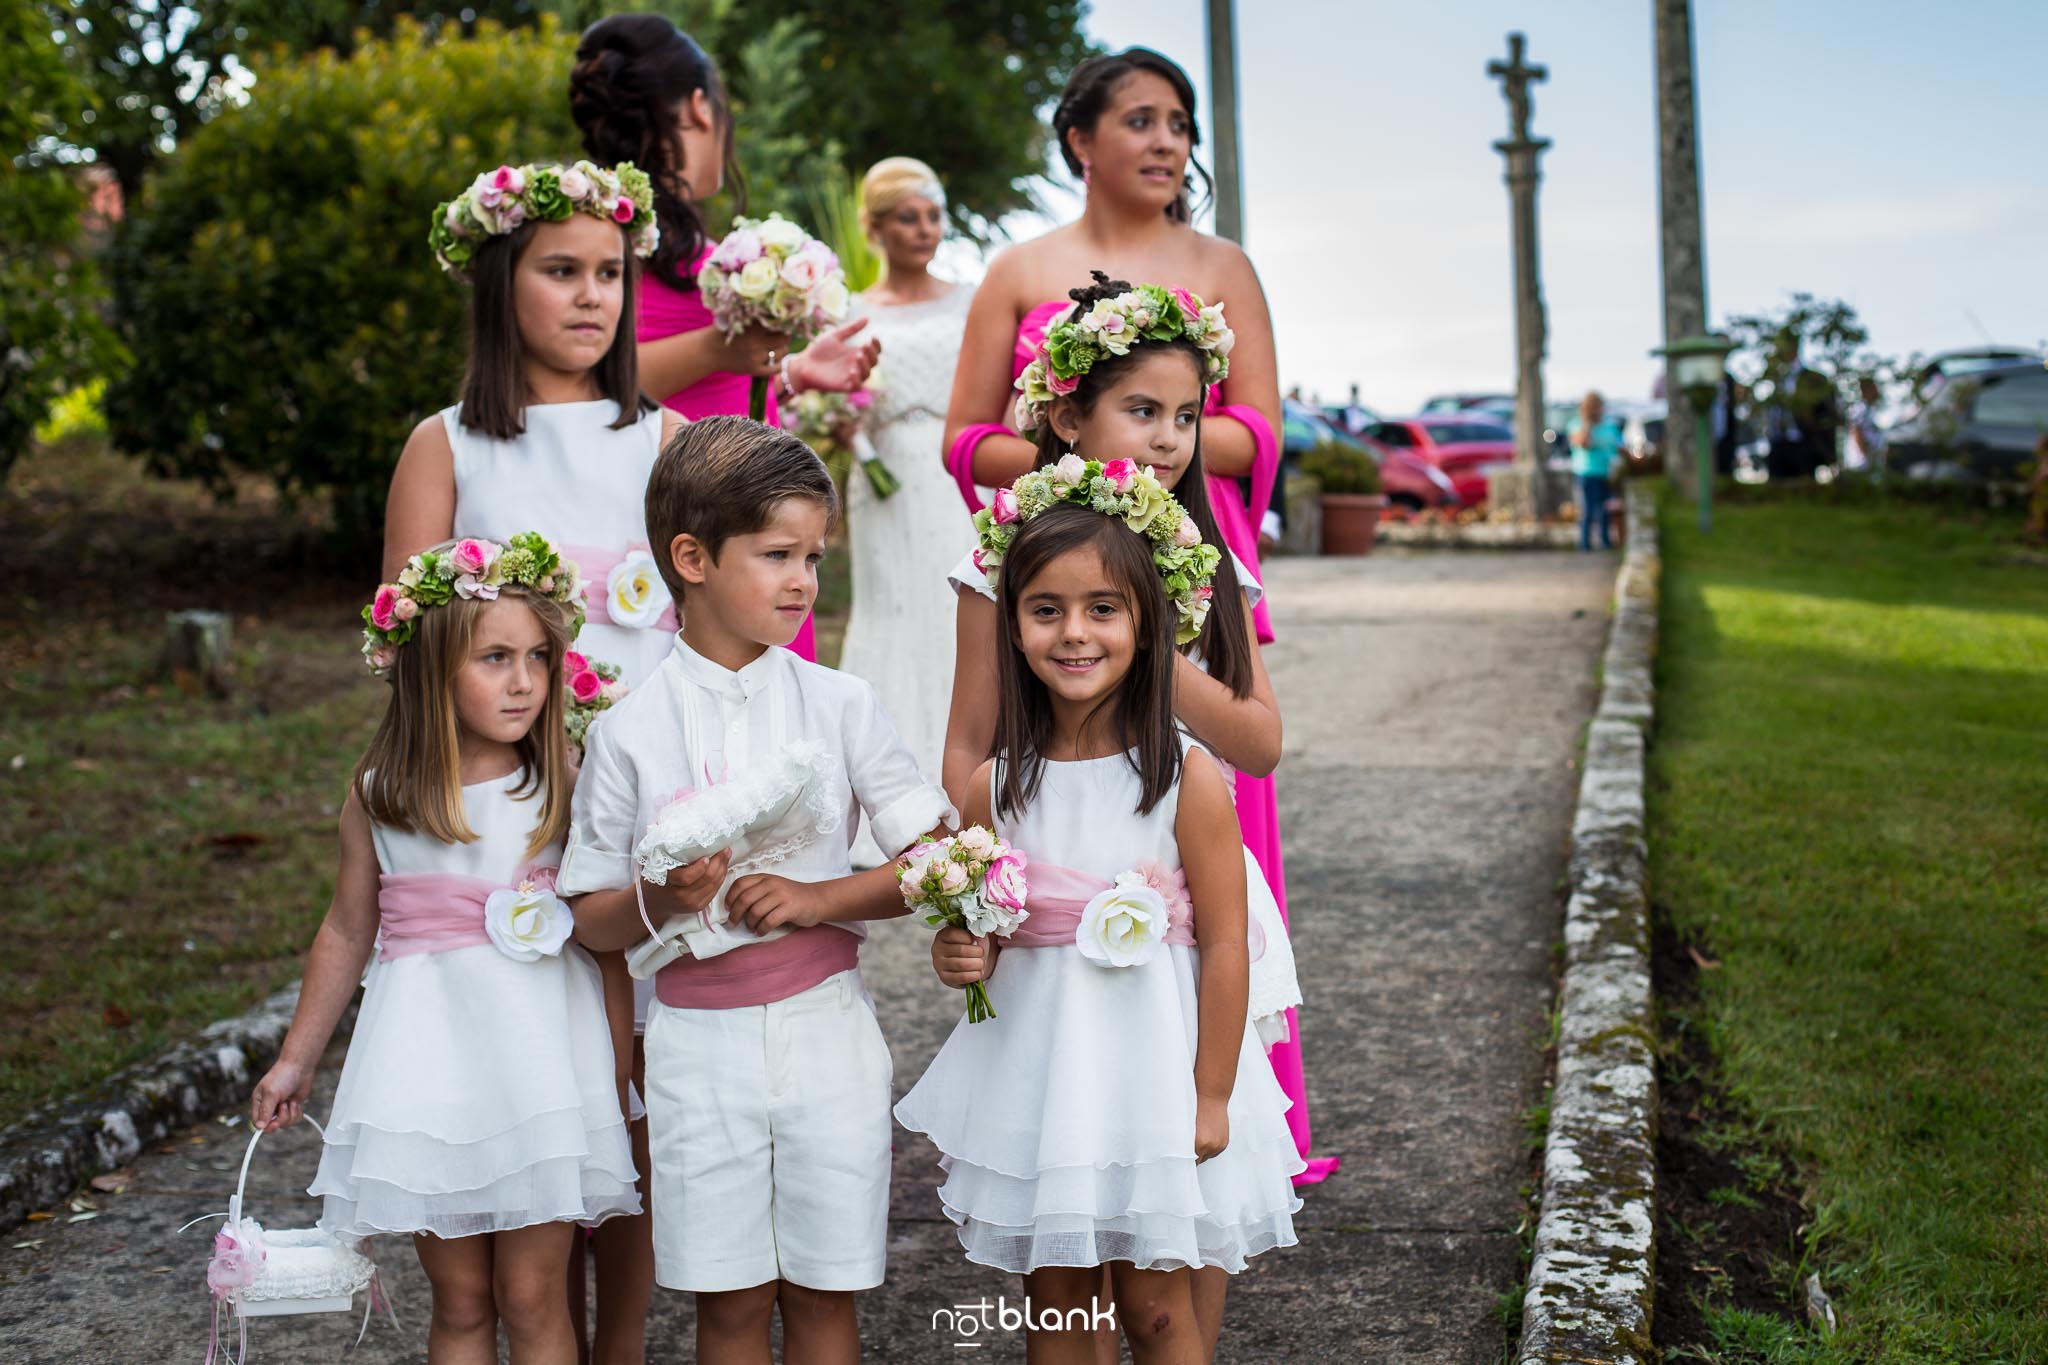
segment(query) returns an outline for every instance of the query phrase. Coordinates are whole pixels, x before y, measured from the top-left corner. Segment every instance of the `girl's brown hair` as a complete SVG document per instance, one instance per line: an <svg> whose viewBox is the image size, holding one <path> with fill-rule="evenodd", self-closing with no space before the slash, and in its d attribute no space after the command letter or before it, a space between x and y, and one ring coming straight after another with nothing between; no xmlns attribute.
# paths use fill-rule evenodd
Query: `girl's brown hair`
<svg viewBox="0 0 2048 1365"><path fill-rule="evenodd" d="M1208 543L1224 551L1214 575L1212 607L1197 638L1186 646L1187 652L1200 654L1206 672L1242 699L1250 694L1254 681L1254 664L1247 612L1234 562L1221 535L1207 491L1198 417L1193 455L1172 493ZM1198 378L1204 373L1204 354L1190 342L1183 339L1168 343L1146 342L1122 355L1104 355L1096 361L1070 396L1082 416L1092 412L1100 400L1142 357L1167 349L1186 353ZM1093 286L1069 292L1083 314L1097 302L1128 292L1132 286L1095 270ZM1049 467L1066 453L1049 421L1042 421L1037 431L1037 468Z"/></svg>
<svg viewBox="0 0 2048 1365"><path fill-rule="evenodd" d="M525 351L518 324L515 294L515 273L540 224L529 220L506 236L491 238L478 248L471 267L472 289L469 312L469 361L462 389L459 418L465 426L500 440L514 440L524 432L524 412L529 396L525 373ZM618 404L618 416L611 429L629 428L655 406L640 390L637 365L636 322L637 260L621 227L623 271L621 307L612 344L591 372L601 395Z"/></svg>
<svg viewBox="0 0 2048 1365"><path fill-rule="evenodd" d="M372 822L402 831L423 833L445 843L471 843L478 837L466 821L460 770L459 725L454 700L454 679L469 657L477 621L488 602L460 597L422 612L413 638L399 649L390 678L393 695L377 731L350 780ZM498 599L524 602L540 623L548 648L548 681L536 720L516 746L525 775L513 794L518 800L540 795L539 813L526 852L530 858L567 835L572 791L560 679L563 653L568 649L571 622L566 607L519 584L502 586Z"/></svg>
<svg viewBox="0 0 2048 1365"><path fill-rule="evenodd" d="M1000 774L996 803L998 813L1015 816L1036 794L1044 771L1043 749L1051 737L1053 714L1048 690L1030 667L1022 649L1017 611L1033 581L1056 559L1081 549L1093 548L1132 611L1136 649L1129 671L1101 706L1114 707L1108 726L1141 778L1140 814L1148 812L1172 790L1181 770L1182 748L1173 713L1174 615L1144 537L1128 529L1122 521L1080 506L1056 505L1024 524L1003 557L997 603L1003 645L998 666L998 711L994 743Z"/></svg>

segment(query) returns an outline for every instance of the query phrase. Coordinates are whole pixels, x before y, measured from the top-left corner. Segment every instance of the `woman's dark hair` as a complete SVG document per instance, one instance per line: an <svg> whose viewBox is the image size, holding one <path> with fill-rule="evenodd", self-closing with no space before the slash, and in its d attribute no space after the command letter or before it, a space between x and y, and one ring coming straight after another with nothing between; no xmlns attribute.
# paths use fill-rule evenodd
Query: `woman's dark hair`
<svg viewBox="0 0 2048 1365"><path fill-rule="evenodd" d="M1171 791L1180 774L1183 751L1173 711L1174 613L1152 560L1149 542L1116 519L1081 506L1057 505L1024 523L1003 559L997 603L1003 647L998 668L998 711L994 747L1001 773L996 802L998 814L1016 815L1035 797L1043 774L1045 746L1051 738L1053 715L1049 693L1022 653L1018 609L1036 578L1051 562L1077 549L1093 547L1132 612L1136 648L1128 674L1100 705L1114 707L1108 728L1142 780L1138 814L1148 812Z"/></svg>
<svg viewBox="0 0 2048 1365"><path fill-rule="evenodd" d="M517 267L541 224L529 220L505 236L491 238L478 248L471 267L468 365L461 391L460 421L466 426L500 440L513 440L525 431L523 412L529 397L525 377L525 353L517 318L514 283ZM617 402L619 412L612 429L629 427L655 406L640 390L637 365L636 325L637 261L622 227L622 299L614 339L592 372L600 394Z"/></svg>
<svg viewBox="0 0 2048 1365"><path fill-rule="evenodd" d="M1201 655L1206 671L1241 698L1249 695L1254 681L1254 664L1242 587L1231 556L1220 532L1208 494L1198 419L1194 452L1172 494L1200 531L1204 542L1224 550L1213 580L1214 598L1200 635L1187 648ZM1093 411L1099 400L1142 358L1163 350L1180 350L1188 356L1198 377L1204 372L1202 352L1185 339L1167 343L1144 342L1122 356L1106 355L1096 361L1070 397L1084 416ZM1113 298L1132 289L1128 282L1109 279L1102 271L1093 271L1094 285L1068 293L1079 306L1078 317L1099 301ZM1066 453L1048 419L1037 429L1037 468L1049 467Z"/></svg>
<svg viewBox="0 0 2048 1365"><path fill-rule="evenodd" d="M1142 71L1160 76L1174 88L1188 116L1191 147L1201 144L1195 91L1184 69L1162 54L1144 47L1130 47L1119 53L1086 59L1072 71L1054 113L1052 124L1063 160L1076 179L1084 178L1084 166L1068 142L1069 131L1093 132L1119 86L1128 78ZM1169 219L1183 223L1191 222L1195 176L1200 176L1205 204L1213 193L1214 183L1208 171L1190 157L1193 174L1184 178L1182 191L1165 211Z"/></svg>
<svg viewBox="0 0 2048 1365"><path fill-rule="evenodd" d="M695 290L694 276L686 271L706 245L707 232L673 132L676 109L698 90L704 91L722 128L722 177L732 187L736 210L745 210L745 182L733 150L733 119L715 64L697 43L663 15L615 14L591 25L580 38L569 82L569 105L591 159L606 167L629 160L652 177L660 242L647 268L662 283L682 291Z"/></svg>

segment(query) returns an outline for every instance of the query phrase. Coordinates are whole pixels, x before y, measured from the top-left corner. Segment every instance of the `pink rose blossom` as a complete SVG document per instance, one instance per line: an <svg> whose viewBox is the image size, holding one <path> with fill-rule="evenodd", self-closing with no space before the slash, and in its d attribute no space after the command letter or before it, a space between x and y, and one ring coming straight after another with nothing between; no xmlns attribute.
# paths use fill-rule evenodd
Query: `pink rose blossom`
<svg viewBox="0 0 2048 1365"><path fill-rule="evenodd" d="M601 692L604 680L594 671L586 670L572 677L570 685L573 696L580 703L587 703L595 700Z"/></svg>
<svg viewBox="0 0 2048 1365"><path fill-rule="evenodd" d="M970 879L968 871L962 864L948 861L944 866L940 878L940 888L945 894L953 895L965 890Z"/></svg>
<svg viewBox="0 0 2048 1365"><path fill-rule="evenodd" d="M1126 491L1138 473L1136 463L1128 458L1111 460L1104 466L1103 474L1112 484L1118 492Z"/></svg>
<svg viewBox="0 0 2048 1365"><path fill-rule="evenodd" d="M473 539L465 539L458 542L451 553L454 567L459 574L482 574L497 556L497 547L493 544Z"/></svg>
<svg viewBox="0 0 2048 1365"><path fill-rule="evenodd" d="M420 609L419 604L413 599L409 597L400 597L393 605L392 613L396 619L402 622L413 620L418 616Z"/></svg>
<svg viewBox="0 0 2048 1365"><path fill-rule="evenodd" d="M396 663L397 651L393 646L381 645L371 651L370 659L372 666L378 670L388 670Z"/></svg>
<svg viewBox="0 0 2048 1365"><path fill-rule="evenodd" d="M573 202L580 201L590 195L592 187L589 178L581 171L572 168L562 172L558 179L558 187L564 196Z"/></svg>
<svg viewBox="0 0 2048 1365"><path fill-rule="evenodd" d="M632 221L636 213L636 208L632 200L622 196L612 206L611 215L616 223L627 224Z"/></svg>
<svg viewBox="0 0 2048 1365"><path fill-rule="evenodd" d="M986 566L984 562L984 550L978 547L971 552L972 563L978 572L986 573Z"/></svg>
<svg viewBox="0 0 2048 1365"><path fill-rule="evenodd" d="M1008 487L997 490L992 505L992 519L995 524L1002 525L1015 521L1020 513L1016 496L1012 489Z"/></svg>
<svg viewBox="0 0 2048 1365"><path fill-rule="evenodd" d="M564 652L563 661L564 674L572 678L578 674L589 670L589 662L585 654L572 650Z"/></svg>
<svg viewBox="0 0 2048 1365"><path fill-rule="evenodd" d="M493 188L514 195L522 194L525 187L525 177L519 169L506 165L501 165L494 174L492 184Z"/></svg>
<svg viewBox="0 0 2048 1365"><path fill-rule="evenodd" d="M1196 588L1195 595L1197 600L1204 602L1210 601L1214 595L1213 585L1203 584Z"/></svg>
<svg viewBox="0 0 2048 1365"><path fill-rule="evenodd" d="M1184 518L1175 529L1173 538L1176 545L1183 547L1192 547L1201 543L1200 531L1191 518Z"/></svg>
<svg viewBox="0 0 2048 1365"><path fill-rule="evenodd" d="M857 410L865 410L871 407L875 401L873 392L865 388L855 390L847 395L850 406Z"/></svg>
<svg viewBox="0 0 2048 1365"><path fill-rule="evenodd" d="M1080 376L1064 377L1052 372L1048 367L1047 386L1055 395L1067 395L1076 391L1080 383Z"/></svg>
<svg viewBox="0 0 2048 1365"><path fill-rule="evenodd" d="M371 611L371 622L378 630L389 630L394 621L396 603L400 600L400 589L395 585L387 584L379 587L373 600Z"/></svg>
<svg viewBox="0 0 2048 1365"><path fill-rule="evenodd" d="M1170 290L1172 296L1179 305L1185 316L1186 325L1192 326L1200 321L1201 306L1192 294L1184 288L1175 287Z"/></svg>
<svg viewBox="0 0 2048 1365"><path fill-rule="evenodd" d="M626 692L626 688L622 680L615 679L604 682L600 694L601 699L610 702L615 702L624 696Z"/></svg>
<svg viewBox="0 0 2048 1365"><path fill-rule="evenodd" d="M1076 453L1070 452L1060 458L1054 468L1055 477L1060 482L1070 486L1079 484L1086 475L1085 461Z"/></svg>
<svg viewBox="0 0 2048 1365"><path fill-rule="evenodd" d="M990 903L1012 911L1025 909L1026 900L1026 882L1023 873L1028 859L1020 850L1011 849L998 856L989 866L984 886L984 896Z"/></svg>

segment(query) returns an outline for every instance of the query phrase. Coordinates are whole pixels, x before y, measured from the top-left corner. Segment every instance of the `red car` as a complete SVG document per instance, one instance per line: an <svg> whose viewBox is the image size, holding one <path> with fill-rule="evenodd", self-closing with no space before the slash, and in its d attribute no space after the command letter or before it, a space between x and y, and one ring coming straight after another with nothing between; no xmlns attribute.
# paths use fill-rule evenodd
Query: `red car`
<svg viewBox="0 0 2048 1365"><path fill-rule="evenodd" d="M1408 418L1384 420L1367 433L1380 444L1419 455L1449 478L1465 507L1486 502L1488 474L1514 461L1514 439L1510 428L1472 413L1436 413Z"/></svg>

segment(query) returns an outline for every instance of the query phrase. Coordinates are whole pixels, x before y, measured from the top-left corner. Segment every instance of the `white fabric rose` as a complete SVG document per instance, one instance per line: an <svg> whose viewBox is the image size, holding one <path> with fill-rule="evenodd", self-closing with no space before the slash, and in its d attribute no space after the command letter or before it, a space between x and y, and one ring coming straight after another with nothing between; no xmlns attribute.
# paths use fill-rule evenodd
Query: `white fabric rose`
<svg viewBox="0 0 2048 1365"><path fill-rule="evenodd" d="M1075 944L1084 957L1100 966L1119 968L1145 964L1156 954L1169 927L1167 906L1159 893L1141 882L1120 882L1092 898L1084 909Z"/></svg>
<svg viewBox="0 0 2048 1365"><path fill-rule="evenodd" d="M573 917L569 906L550 890L526 881L517 888L493 892L485 902L485 927L488 937L501 953L515 961L530 962L544 956L557 956L573 931Z"/></svg>
<svg viewBox="0 0 2048 1365"><path fill-rule="evenodd" d="M671 595L659 574L652 554L645 550L636 550L628 553L606 576L606 610L613 623L623 627L643 629L655 627L672 602Z"/></svg>

